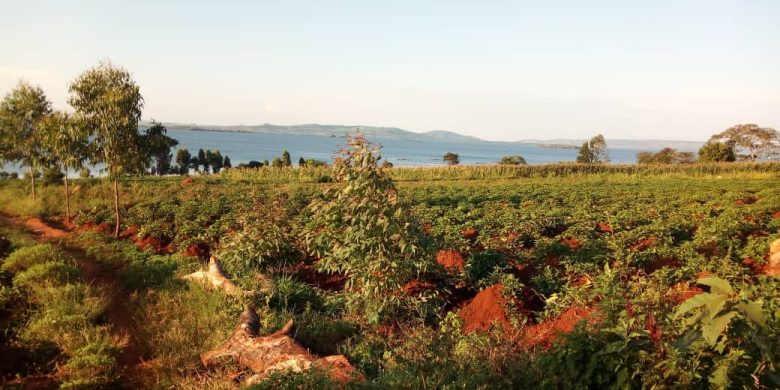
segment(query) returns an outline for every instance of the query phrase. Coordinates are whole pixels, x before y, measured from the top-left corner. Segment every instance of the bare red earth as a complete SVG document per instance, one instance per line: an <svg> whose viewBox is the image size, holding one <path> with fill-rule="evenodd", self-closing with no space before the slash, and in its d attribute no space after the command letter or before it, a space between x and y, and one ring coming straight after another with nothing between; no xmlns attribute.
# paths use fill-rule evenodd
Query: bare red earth
<svg viewBox="0 0 780 390"><path fill-rule="evenodd" d="M560 241L562 243L566 245L573 250L575 250L579 249L582 245L580 241L575 238L571 237L567 237Z"/></svg>
<svg viewBox="0 0 780 390"><path fill-rule="evenodd" d="M779 219L780 219L780 211L776 211L776 212L772 214L772 218Z"/></svg>
<svg viewBox="0 0 780 390"><path fill-rule="evenodd" d="M454 250L440 250L436 255L436 259L437 263L441 265L449 271L453 272L457 272L463 270L465 265L465 262L462 255L458 251Z"/></svg>
<svg viewBox="0 0 780 390"><path fill-rule="evenodd" d="M597 231L603 233L611 233L614 231L613 230L610 224L604 223L599 223L596 228Z"/></svg>
<svg viewBox="0 0 780 390"><path fill-rule="evenodd" d="M660 257L643 267L644 273L650 274L658 270L666 267L675 268L680 267L680 263L678 259L667 257Z"/></svg>
<svg viewBox="0 0 780 390"><path fill-rule="evenodd" d="M701 287L694 285L692 286L685 282L682 282L675 285L670 288L669 293L674 304L680 304L690 298L697 295L706 292Z"/></svg>
<svg viewBox="0 0 780 390"><path fill-rule="evenodd" d="M631 250L637 252L643 251L647 249L656 243L656 239L654 237L650 237L641 240L637 242L630 247Z"/></svg>
<svg viewBox="0 0 780 390"><path fill-rule="evenodd" d="M521 345L528 347L540 346L549 349L560 333L566 333L571 332L580 321L586 320L594 324L598 319L593 309L588 307L583 307L573 306L568 309L556 317L538 324L525 327L522 334Z"/></svg>
<svg viewBox="0 0 780 390"><path fill-rule="evenodd" d="M402 288L403 292L409 295L418 295L423 292L431 289L435 288L435 284L430 282L424 281L420 281L415 279L411 281L406 283Z"/></svg>
<svg viewBox="0 0 780 390"><path fill-rule="evenodd" d="M463 321L463 331L467 334L475 332L482 332L490 330L494 324L501 327L505 333L509 334L513 333L513 329L509 320L507 308L508 308L508 301L502 296L503 290L503 285L497 284L481 291L458 312Z"/></svg>
<svg viewBox="0 0 780 390"><path fill-rule="evenodd" d="M476 239L478 235L478 231L476 229L472 228L469 228L465 229L461 232L463 236L467 239L471 240L475 240Z"/></svg>

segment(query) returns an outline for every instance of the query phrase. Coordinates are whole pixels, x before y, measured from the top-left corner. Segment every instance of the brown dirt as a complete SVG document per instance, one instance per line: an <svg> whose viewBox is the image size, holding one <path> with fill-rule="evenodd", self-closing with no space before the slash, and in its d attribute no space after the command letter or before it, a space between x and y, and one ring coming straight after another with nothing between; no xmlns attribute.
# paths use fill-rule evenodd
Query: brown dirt
<svg viewBox="0 0 780 390"><path fill-rule="evenodd" d="M598 322L598 318L595 314L594 308L573 306L554 318L535 325L531 325L524 328L521 338L521 346L530 347L540 346L546 349L550 347L557 338L558 334L571 332L580 321L586 320L590 323L594 323Z"/></svg>
<svg viewBox="0 0 780 390"><path fill-rule="evenodd" d="M567 237L561 240L561 244L567 245L570 249L575 250L579 249L582 245L580 241L575 238L571 237Z"/></svg>
<svg viewBox="0 0 780 390"><path fill-rule="evenodd" d="M614 231L613 230L610 224L604 223L598 223L598 225L596 227L596 231L600 232L601 233L611 233Z"/></svg>
<svg viewBox="0 0 780 390"><path fill-rule="evenodd" d="M416 279L406 283L402 288L403 292L408 295L418 295L424 291L432 289L436 287L435 283L424 281L420 281Z"/></svg>
<svg viewBox="0 0 780 390"><path fill-rule="evenodd" d="M680 267L680 263L678 259L667 257L659 257L643 267L643 269L646 274L650 274L660 269L667 267L672 268L676 268Z"/></svg>
<svg viewBox="0 0 780 390"><path fill-rule="evenodd" d="M775 219L780 219L780 211L777 211L770 216Z"/></svg>
<svg viewBox="0 0 780 390"><path fill-rule="evenodd" d="M84 280L92 285L104 288L108 292L110 299L106 314L115 331L123 340L124 344L118 360L125 374L124 383L126 388L139 388L142 359L138 345L134 341L133 321L127 305L130 301L130 296L119 288L113 270L108 270L102 267L96 262L86 256L81 250L64 246L63 249L75 257L78 261ZM31 218L22 222L16 217L1 216L3 219L15 224L24 226L31 230L37 239L43 241L57 241L67 236L71 232L63 226L59 226L52 222L37 218Z"/></svg>
<svg viewBox="0 0 780 390"><path fill-rule="evenodd" d="M459 311L459 315L463 320L463 331L467 334L475 332L482 332L490 330L493 325L498 324L506 334L512 334L514 331L509 320L508 313L508 301L502 296L503 290L503 285L497 284L481 291Z"/></svg>
<svg viewBox="0 0 780 390"><path fill-rule="evenodd" d="M96 224L89 222L78 226L79 231L91 231L104 234L113 234L113 227L106 223Z"/></svg>
<svg viewBox="0 0 780 390"><path fill-rule="evenodd" d="M191 245L185 249L186 250L182 253L186 256L197 257L203 260L208 259L210 254L210 249L207 245L203 244L196 243Z"/></svg>
<svg viewBox="0 0 780 390"><path fill-rule="evenodd" d="M310 264L300 263L294 266L293 271L298 279L306 283L310 284L327 291L340 291L344 289L347 280L347 276L342 274L328 274L319 272Z"/></svg>
<svg viewBox="0 0 780 390"><path fill-rule="evenodd" d="M478 231L476 229L472 228L466 228L468 229L464 229L461 233L466 239L470 240L474 240L476 239L478 235Z"/></svg>
<svg viewBox="0 0 780 390"><path fill-rule="evenodd" d="M686 282L682 282L676 284L670 288L669 293L671 297L672 302L676 305L678 305L690 298L697 295L705 292L704 288L694 285L690 285Z"/></svg>
<svg viewBox="0 0 780 390"><path fill-rule="evenodd" d="M454 250L439 250L436 255L436 259L437 263L443 266L447 270L453 272L458 272L464 270L465 262L462 255L458 251Z"/></svg>
<svg viewBox="0 0 780 390"><path fill-rule="evenodd" d="M643 251L647 249L656 243L656 239L654 237L650 237L648 238L642 239L630 246L631 251L639 252Z"/></svg>
<svg viewBox="0 0 780 390"><path fill-rule="evenodd" d="M754 203L758 201L758 198L754 196L746 196L736 200L736 204L741 206L742 205L749 205Z"/></svg>

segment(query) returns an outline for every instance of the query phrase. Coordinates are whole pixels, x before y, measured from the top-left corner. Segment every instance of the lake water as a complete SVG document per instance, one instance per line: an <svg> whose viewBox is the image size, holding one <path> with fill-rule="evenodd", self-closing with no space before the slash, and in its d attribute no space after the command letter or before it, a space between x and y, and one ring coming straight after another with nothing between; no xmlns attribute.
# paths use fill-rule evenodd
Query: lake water
<svg viewBox="0 0 780 390"><path fill-rule="evenodd" d="M197 155L198 149L219 149L223 155L229 156L233 165L252 160L260 161L269 160L281 155L283 150L289 150L293 161L296 165L299 157L330 161L335 151L345 144L346 139L339 137L290 135L231 132L174 130L169 130L168 134L179 141L179 147L189 149L192 155ZM377 138L370 140L382 146L382 157L397 166L424 166L443 165L442 156L449 151L459 155L461 164L491 164L508 155L521 155L531 164L575 161L578 149L548 148L527 144L496 142L476 142L472 143L452 142L397 140ZM637 150L626 149L607 149L612 163L635 163ZM10 172L19 172L18 167L7 165L1 169Z"/></svg>
<svg viewBox="0 0 780 390"><path fill-rule="evenodd" d="M200 149L219 149L223 155L229 155L233 165L252 160L270 160L280 155L284 149L289 151L295 164L300 157L330 161L335 151L345 144L346 139L338 137L286 135L228 132L171 130L168 135L180 141L180 147L187 147L193 155ZM371 141L382 145L382 157L397 166L420 166L443 165L442 156L449 151L459 155L461 164L494 164L504 156L513 155L522 155L529 164L575 161L577 153L576 149L547 148L533 145L513 143L487 142L462 143L456 142L395 140L378 138ZM615 163L635 163L637 150L619 149L609 149L610 159Z"/></svg>

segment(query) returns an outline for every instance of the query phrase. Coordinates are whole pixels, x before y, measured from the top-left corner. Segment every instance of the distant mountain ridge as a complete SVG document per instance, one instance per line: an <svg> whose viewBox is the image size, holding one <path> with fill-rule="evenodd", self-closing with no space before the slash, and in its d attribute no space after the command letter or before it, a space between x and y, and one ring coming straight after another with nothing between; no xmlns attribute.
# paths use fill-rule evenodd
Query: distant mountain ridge
<svg viewBox="0 0 780 390"><path fill-rule="evenodd" d="M340 137L354 133L357 129L369 139L373 138L403 140L426 141L469 142L488 142L475 137L463 135L448 131L438 130L418 133L393 127L359 126L337 125L304 124L300 125L276 125L272 124L250 125L236 125L230 126L189 124L163 123L168 129L177 130L208 131L222 131L256 133L274 134L333 136Z"/></svg>
<svg viewBox="0 0 780 390"><path fill-rule="evenodd" d="M451 131L437 130L419 133L392 127L311 124L289 125L262 124L258 125L213 125L170 123L163 123L167 128L173 130L238 132L272 134L299 135L305 136L309 135L339 137L354 133L358 128L368 139L380 139L466 143L482 142L487 143L500 142L484 140L476 137L459 134ZM612 149L628 149L654 151L669 147L684 151L697 151L705 142L665 140L647 140L607 139L608 147ZM519 141L500 143L521 144L531 144L546 147L579 147L585 139L524 139ZM149 122L142 122L141 127L148 126Z"/></svg>

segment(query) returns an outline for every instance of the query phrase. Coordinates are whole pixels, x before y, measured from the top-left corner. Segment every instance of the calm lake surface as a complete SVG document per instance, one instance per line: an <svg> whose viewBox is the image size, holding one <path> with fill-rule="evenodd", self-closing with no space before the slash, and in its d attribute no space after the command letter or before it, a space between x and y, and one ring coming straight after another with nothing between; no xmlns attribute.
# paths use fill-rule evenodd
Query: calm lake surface
<svg viewBox="0 0 780 390"><path fill-rule="evenodd" d="M192 155L197 155L198 149L220 150L223 156L229 156L233 166L253 160L261 161L270 160L281 155L283 150L289 150L294 164L302 157L330 161L335 151L345 144L346 139L339 137L291 135L210 131L169 130L168 134L179 141L179 148L188 148ZM397 166L425 166L444 165L442 157L447 151L459 154L461 164L492 164L509 155L521 155L531 164L575 161L578 149L548 148L528 144L493 142L477 142L471 143L453 142L399 140L376 138L371 141L382 145L382 157ZM628 149L608 149L612 163L635 163L638 150ZM19 172L18 167L7 165L1 169L9 172Z"/></svg>
<svg viewBox="0 0 780 390"><path fill-rule="evenodd" d="M281 154L284 149L289 151L295 164L300 157L330 161L335 151L345 144L346 140L340 137L285 135L230 132L171 130L168 134L180 142L179 147L187 147L194 156L199 149L219 149L223 155L229 155L233 165L252 160L262 161L266 159L270 161ZM531 164L572 161L576 159L577 149L548 148L525 144L493 142L476 142L472 143L427 141L396 140L376 138L371 141L382 145L382 157L397 166L420 166L443 165L442 157L447 151L459 154L461 164L487 164L496 163L501 157L511 155L521 155ZM632 163L636 161L637 150L621 149L609 149L610 159L615 163Z"/></svg>

